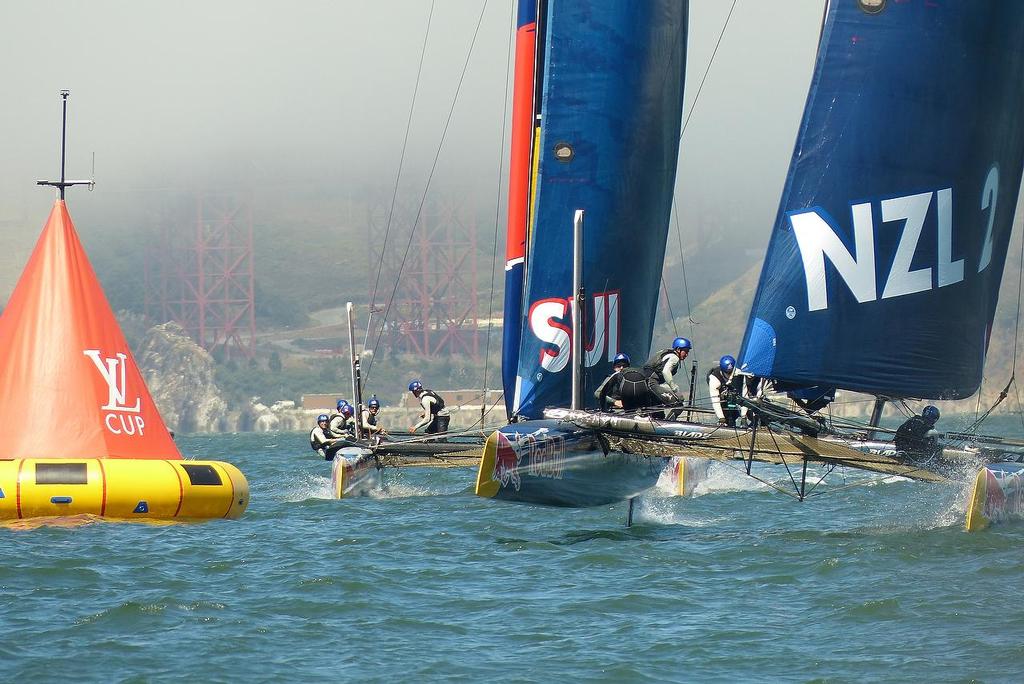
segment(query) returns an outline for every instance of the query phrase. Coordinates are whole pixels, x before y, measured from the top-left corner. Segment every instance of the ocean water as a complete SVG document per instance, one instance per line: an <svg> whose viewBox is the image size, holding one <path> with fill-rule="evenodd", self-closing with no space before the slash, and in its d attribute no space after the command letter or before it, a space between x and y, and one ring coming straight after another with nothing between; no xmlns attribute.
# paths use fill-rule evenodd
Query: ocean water
<svg viewBox="0 0 1024 684"><path fill-rule="evenodd" d="M242 520L169 525L94 522L77 525L0 527L0 667L8 681L369 681L473 680L525 682L574 681L831 681L1024 682L1024 614L1018 594L1023 580L1024 524L1009 524L971 535L962 530L965 493L957 488L849 473L801 504L717 463L693 499L655 493L640 499L634 527L625 528L625 504L586 510L548 509L491 502L471 495L475 472L465 469L387 471L388 491L379 497L336 501L328 498L329 464L315 459L302 433L180 437L186 455L238 464L250 481L251 505ZM762 469L768 479L785 481L785 470Z"/></svg>

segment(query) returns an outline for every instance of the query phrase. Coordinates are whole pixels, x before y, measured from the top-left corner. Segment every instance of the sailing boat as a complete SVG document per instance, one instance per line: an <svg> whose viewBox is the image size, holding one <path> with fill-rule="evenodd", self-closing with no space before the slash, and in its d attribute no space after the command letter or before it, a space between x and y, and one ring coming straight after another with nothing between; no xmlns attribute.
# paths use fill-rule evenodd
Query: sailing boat
<svg viewBox="0 0 1024 684"><path fill-rule="evenodd" d="M1024 62L1018 48L1024 35L1024 7L998 2L959 3L954 6L861 0L827 5L816 69L792 163L740 355L743 370L794 388L813 386L854 390L889 398L953 399L971 396L979 387L1024 161L1024 132L1014 121L1024 102ZM726 459L758 460L802 467L795 497L808 497L807 463L824 463L826 474L841 465L933 481L947 481L966 460L1019 460L1021 445L991 438L986 445L947 443L938 462L914 463L897 457L890 442L869 440L870 433L831 432L825 421L765 403L749 406L757 419L752 430L723 429L699 424L658 422L644 416L613 416L563 410L547 414L598 432L605 447L631 453L680 453ZM970 510L994 513L993 499L1021 502L1020 463L983 468L976 480L995 496L980 500L978 487ZM501 451L500 434L495 449L496 472L514 474L521 458ZM957 346L956 362L940 357L952 338Z"/></svg>
<svg viewBox="0 0 1024 684"><path fill-rule="evenodd" d="M668 459L613 451L600 432L563 421L544 419L543 409L595 402L578 389L573 402L573 374L579 379L575 386L595 388L610 371L612 358L621 351L644 357L650 347L676 171L685 66L687 4L676 0L653 0L639 4L521 0L518 5L512 125L503 358L503 382L510 425L492 434L486 443L476 485L477 494L506 500L561 506L593 506L632 498L655 484ZM586 231L582 248L584 299L574 288L572 276L573 230L578 209L585 212Z"/></svg>
<svg viewBox="0 0 1024 684"><path fill-rule="evenodd" d="M740 355L744 370L792 387L822 386L865 393L884 399L958 399L972 396L980 387L1024 165L1024 129L1017 120L1024 103L1024 5L994 1L943 4L867 2L829 3L812 85ZM973 447L971 434L947 441L943 452L923 469L947 477L957 477L955 462L973 454L978 461L1021 457L1020 445L992 444Z"/></svg>
<svg viewBox="0 0 1024 684"><path fill-rule="evenodd" d="M92 181L67 181L63 172L64 142L62 138L61 181L39 181L58 188L59 195L34 250L0 318L0 411L4 427L0 434L0 519L85 515L127 519L239 518L248 504L248 484L243 474L231 464L213 461L185 461L162 420L80 242L64 200L65 188ZM65 125L68 91L62 91Z"/></svg>
<svg viewBox="0 0 1024 684"><path fill-rule="evenodd" d="M365 434L362 427L363 403L360 355L356 353L352 302L347 302L346 307L348 326L352 395L356 402L356 412L355 429L351 439L345 438L345 446L339 449L332 460L331 488L332 496L337 499L370 496L383 490L384 486L383 470L387 467L429 466L434 467L463 467L477 464L478 458L467 459L460 454L478 447L474 440L466 443L444 441L443 443L408 440L393 442L381 440L379 436Z"/></svg>

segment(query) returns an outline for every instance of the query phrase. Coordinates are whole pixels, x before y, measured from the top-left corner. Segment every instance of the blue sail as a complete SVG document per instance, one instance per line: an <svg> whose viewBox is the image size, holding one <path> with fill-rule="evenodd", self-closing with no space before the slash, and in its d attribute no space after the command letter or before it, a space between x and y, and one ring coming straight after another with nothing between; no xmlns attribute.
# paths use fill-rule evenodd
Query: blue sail
<svg viewBox="0 0 1024 684"><path fill-rule="evenodd" d="M741 351L741 364L751 373L797 384L831 386L892 397L957 398L974 394L980 383L1024 164L1024 51L1024 3L989 0L914 2L867 3L852 1L830 3L806 108Z"/></svg>
<svg viewBox="0 0 1024 684"><path fill-rule="evenodd" d="M640 3L550 0L542 17L543 33L538 39L542 60L540 131L531 228L527 240L525 289L521 312L506 312L506 321L523 321L514 388L506 385L506 394L513 394L512 412L524 417L538 417L544 407L569 405L571 383L572 220L576 209L585 209L584 280L588 303L583 315L586 353L585 394L592 402L592 391L610 371L610 361L619 350L642 359L650 346L673 193L681 119L688 3L677 0L650 0Z"/></svg>

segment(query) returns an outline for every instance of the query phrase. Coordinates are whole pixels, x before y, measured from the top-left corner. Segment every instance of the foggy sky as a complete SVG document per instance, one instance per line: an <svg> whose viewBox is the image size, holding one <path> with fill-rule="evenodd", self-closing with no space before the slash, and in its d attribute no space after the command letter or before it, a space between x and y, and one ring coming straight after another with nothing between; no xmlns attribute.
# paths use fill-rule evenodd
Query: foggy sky
<svg viewBox="0 0 1024 684"><path fill-rule="evenodd" d="M165 191L246 182L264 194L285 196L313 186L348 191L357 183L378 184L390 190L396 174L431 4L429 0L141 2L137 0L0 3L0 87L0 250L26 257L53 201L53 190L35 187L34 180L59 175L59 89L71 89L68 177L87 177L96 154L97 191L69 190L68 204L83 234L115 199L144 202ZM676 199L683 225L711 220L740 245L764 246L773 220L808 87L823 11L823 0L738 1L696 104L694 100L732 5L728 0L691 0L685 116L690 118L682 142ZM505 180L498 181L513 0L435 0L401 189L418 198L431 167L481 10L484 15L438 165L436 186L468 184L484 195L505 191ZM17 274L0 273L4 298Z"/></svg>

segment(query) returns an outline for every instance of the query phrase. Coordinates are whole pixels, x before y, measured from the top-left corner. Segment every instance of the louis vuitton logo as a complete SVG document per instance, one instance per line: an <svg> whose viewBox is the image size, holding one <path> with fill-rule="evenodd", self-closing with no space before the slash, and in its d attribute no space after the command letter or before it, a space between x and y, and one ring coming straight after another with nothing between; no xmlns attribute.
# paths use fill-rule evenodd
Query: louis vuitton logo
<svg viewBox="0 0 1024 684"><path fill-rule="evenodd" d="M102 358L99 350L85 350L83 353L90 358L101 374L108 387L108 402L101 408L104 410L137 413L141 412L141 398L137 396L134 406L126 405L126 364L127 354L118 352L113 358Z"/></svg>

